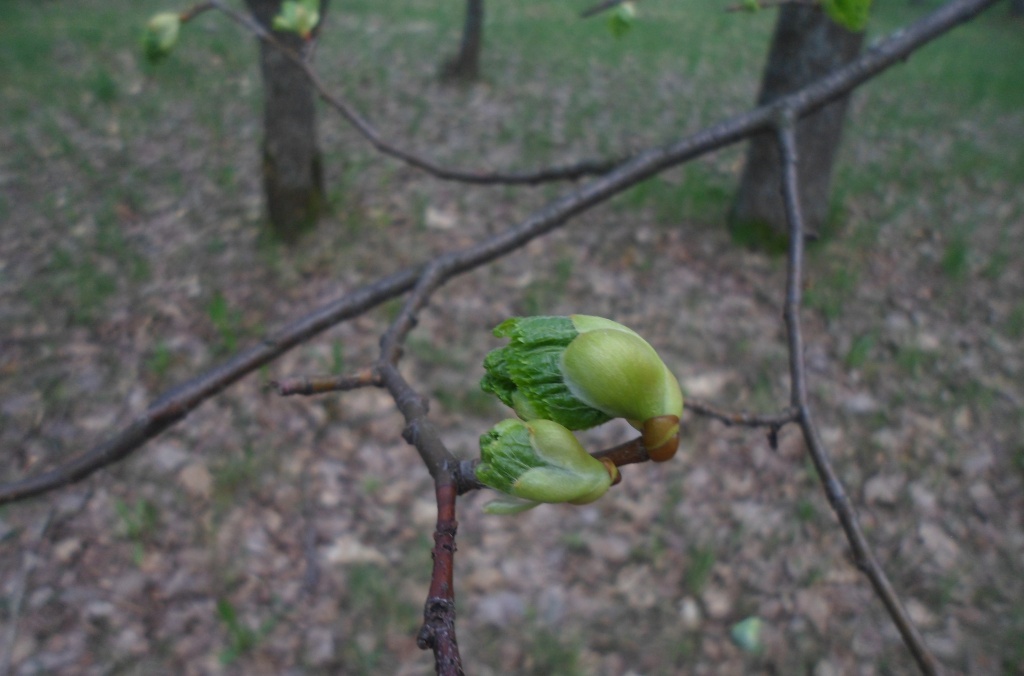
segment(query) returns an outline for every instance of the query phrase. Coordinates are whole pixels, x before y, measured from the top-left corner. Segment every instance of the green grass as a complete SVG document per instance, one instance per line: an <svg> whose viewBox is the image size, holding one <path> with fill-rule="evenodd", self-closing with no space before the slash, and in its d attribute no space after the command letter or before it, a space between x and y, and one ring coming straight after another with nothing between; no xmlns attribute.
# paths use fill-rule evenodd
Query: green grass
<svg viewBox="0 0 1024 676"><path fill-rule="evenodd" d="M227 599L221 598L216 603L217 616L227 633L226 646L219 652L219 659L222 664L229 665L256 648L277 623L277 617L270 617L254 629L249 624L239 617L235 608Z"/></svg>
<svg viewBox="0 0 1024 676"><path fill-rule="evenodd" d="M421 620L421 610L398 596L397 577L385 574L376 565L358 564L347 568L346 598L341 601L345 614L352 618L360 618L353 639L343 644L342 653L347 673L362 674L387 673L395 666L394 657L390 655L386 645L389 633L414 634ZM429 550L424 543L424 552Z"/></svg>
<svg viewBox="0 0 1024 676"><path fill-rule="evenodd" d="M847 368L854 370L863 368L869 361L872 355L877 339L877 332L870 332L861 335L855 338L851 346L844 359L844 362Z"/></svg>
<svg viewBox="0 0 1024 676"><path fill-rule="evenodd" d="M234 353L243 334L242 315L240 310L230 307L224 295L218 291L212 298L207 306L207 315L219 339L216 349L218 353L229 354Z"/></svg>
<svg viewBox="0 0 1024 676"><path fill-rule="evenodd" d="M844 266L836 267L830 272L812 281L811 285L805 293L805 302L808 307L818 310L827 320L832 321L841 317L845 306L849 301L858 285L858 276L856 272Z"/></svg>
<svg viewBox="0 0 1024 676"><path fill-rule="evenodd" d="M716 559L715 551L709 547L697 547L690 551L690 559L684 573L685 585L691 594L696 596L701 594L710 578Z"/></svg>
<svg viewBox="0 0 1024 676"><path fill-rule="evenodd" d="M120 500L115 501L114 507L120 519L119 529L123 537L131 542L133 560L136 565L140 565L144 556L146 544L152 539L159 524L159 511L153 503L143 498L131 504Z"/></svg>

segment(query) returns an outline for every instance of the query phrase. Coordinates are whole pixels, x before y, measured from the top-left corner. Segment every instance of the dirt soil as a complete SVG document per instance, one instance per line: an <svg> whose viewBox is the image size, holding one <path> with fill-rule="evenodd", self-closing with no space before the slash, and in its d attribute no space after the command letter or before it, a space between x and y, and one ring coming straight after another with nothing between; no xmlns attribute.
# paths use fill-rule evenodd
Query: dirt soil
<svg viewBox="0 0 1024 676"><path fill-rule="evenodd" d="M276 397L265 384L276 377L357 369L373 360L379 335L398 306L391 303L329 331L211 400L125 461L71 487L0 511L0 658L11 674L425 674L433 659L414 645L430 569L429 549L435 512L431 484L387 395L374 389L309 399ZM147 136L125 136L113 114L105 127L53 116L75 150L56 147L33 125L22 131L37 142L35 155L2 167L8 212L0 232L0 435L3 480L35 474L85 450L137 415L162 392L259 339L260 334L380 276L508 227L569 186L520 191L442 183L374 155L339 121L324 119L324 146L361 149L357 177L329 157L328 182L347 186L329 218L292 250L262 236L256 117L243 107L224 113L238 122L229 138L210 139L184 101L155 121ZM828 446L882 564L937 656L955 673L1019 674L1024 655L1024 349L1012 322L1024 285L1016 254L995 276L984 274L991 255L1024 239L1024 199L1019 186L946 174L937 198L900 201L887 189L841 209L839 234L811 254L807 289L819 302L804 312L811 395ZM784 428L774 450L765 434L688 416L681 453L669 464L625 468L623 482L591 506L544 506L516 517L485 516L485 493L462 499L456 568L459 637L469 674L909 674L915 668L879 601L854 565L795 428ZM479 434L510 413L477 390L483 356L499 344L489 330L509 315L587 313L614 318L645 335L679 377L686 393L736 410L777 411L789 397L782 309L785 261L732 243L717 211L702 219L673 220L649 205L618 202L578 217L565 228L442 288L412 336L402 367L413 385L431 397L433 419L456 454L474 458ZM459 92L428 83L422 90L433 119L497 116L503 95L487 84ZM961 277L941 265L947 235L930 225L948 215L1001 225L974 238ZM469 132L419 142L452 142L467 164L511 165L520 159L504 147L476 152ZM763 650L751 655L732 642L730 628L750 616L763 620ZM155 183L131 183L130 175L163 164L179 172L179 193ZM237 186L227 193L203 168L221 156L237 166ZM627 439L630 430L613 423L584 436L593 450ZM735 175L740 155L734 150L708 161L713 171ZM843 161L869 163L877 146L851 142ZM876 224L868 243L853 239L859 222ZM989 129L951 129L984 145ZM840 267L856 275L853 285L836 282ZM1024 137L1024 117L1004 117Z"/></svg>

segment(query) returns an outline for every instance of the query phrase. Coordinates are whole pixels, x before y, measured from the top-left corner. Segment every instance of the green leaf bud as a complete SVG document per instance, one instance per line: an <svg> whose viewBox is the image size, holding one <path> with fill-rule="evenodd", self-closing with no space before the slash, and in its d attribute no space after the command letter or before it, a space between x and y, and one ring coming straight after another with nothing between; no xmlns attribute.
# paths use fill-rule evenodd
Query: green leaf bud
<svg viewBox="0 0 1024 676"><path fill-rule="evenodd" d="M608 460L599 460L588 454L571 432L559 424L546 420L521 421L507 418L480 437L481 461L475 471L477 480L507 495L485 507L487 513L511 514L531 508L540 503L558 503L585 504L600 498L619 477L617 468Z"/></svg>
<svg viewBox="0 0 1024 676"><path fill-rule="evenodd" d="M273 20L273 30L296 33L305 38L309 38L313 30L319 22L320 18L319 11L319 0L286 0L282 4L280 13Z"/></svg>
<svg viewBox="0 0 1024 676"><path fill-rule="evenodd" d="M496 336L510 338L510 345L491 352L483 362L487 373L481 382L482 389L497 396L525 420L544 419L554 421L570 429L586 429L618 417L624 418L643 432L644 443L652 459L659 461L671 458L678 444L678 431L683 402L679 384L652 347L631 329L607 319L583 315L566 317L529 317L508 319L494 330Z"/></svg>
<svg viewBox="0 0 1024 676"><path fill-rule="evenodd" d="M860 32L865 30L869 17L872 0L823 0L823 6L826 12L832 20L853 32Z"/></svg>
<svg viewBox="0 0 1024 676"><path fill-rule="evenodd" d="M178 41L181 23L180 16L175 13L168 12L157 14L150 18L145 27L142 38L142 45L145 58L150 62L155 64L160 62L168 56Z"/></svg>
<svg viewBox="0 0 1024 676"><path fill-rule="evenodd" d="M636 8L634 2L623 2L616 7L608 16L608 28L612 35L617 39L621 38L631 29L636 17Z"/></svg>

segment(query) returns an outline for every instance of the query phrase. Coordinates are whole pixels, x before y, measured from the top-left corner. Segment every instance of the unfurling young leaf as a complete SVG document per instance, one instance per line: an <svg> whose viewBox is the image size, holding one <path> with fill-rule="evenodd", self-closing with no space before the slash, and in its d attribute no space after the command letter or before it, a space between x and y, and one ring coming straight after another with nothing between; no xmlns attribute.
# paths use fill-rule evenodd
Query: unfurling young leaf
<svg viewBox="0 0 1024 676"><path fill-rule="evenodd" d="M484 361L486 373L481 382L481 389L497 396L524 420L551 420L571 430L586 429L620 416L642 431L644 444L652 460L663 461L672 457L676 452L683 401L679 384L652 347L635 332L620 324L600 317L573 315L566 317L519 317L506 320L494 330L496 336L510 338L510 344L491 352Z"/></svg>
<svg viewBox="0 0 1024 676"><path fill-rule="evenodd" d="M320 20L319 9L319 0L286 0L282 4L280 13L273 19L273 28L278 31L293 32L307 39Z"/></svg>
<svg viewBox="0 0 1024 676"><path fill-rule="evenodd" d="M177 42L179 37L181 22L180 16L175 13L166 12L154 15L146 24L142 38L142 45L145 58L151 63L157 64L168 56Z"/></svg>
<svg viewBox="0 0 1024 676"><path fill-rule="evenodd" d="M506 495L485 506L485 512L496 514L514 514L544 503L586 504L600 498L618 478L618 470L610 461L597 459L587 453L570 431L557 423L545 420L521 421L507 418L480 437L481 461L475 471L477 479L486 485Z"/></svg>

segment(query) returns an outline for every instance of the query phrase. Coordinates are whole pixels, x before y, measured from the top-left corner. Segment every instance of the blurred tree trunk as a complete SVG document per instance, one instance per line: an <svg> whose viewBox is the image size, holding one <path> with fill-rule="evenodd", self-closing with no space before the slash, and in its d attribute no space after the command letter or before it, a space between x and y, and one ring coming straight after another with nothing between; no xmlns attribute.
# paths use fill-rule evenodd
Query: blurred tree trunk
<svg viewBox="0 0 1024 676"><path fill-rule="evenodd" d="M856 58L863 44L864 33L853 33L835 23L817 6L788 4L781 8L763 77L758 105L767 103L792 92ZM797 129L801 201L808 231L817 233L827 218L831 175L840 140L845 111L849 100L848 96L833 102L798 122ZM781 172L774 134L764 134L752 139L748 148L745 168L729 219L733 232L770 229L784 234L787 226L784 204L781 195Z"/></svg>
<svg viewBox="0 0 1024 676"><path fill-rule="evenodd" d="M1012 0L1010 10L1012 16L1024 17L1024 0Z"/></svg>
<svg viewBox="0 0 1024 676"><path fill-rule="evenodd" d="M323 189L321 158L317 143L316 126L315 92L302 70L277 49L260 40L259 45L264 91L264 129L262 170L267 211L272 232L285 242L294 242L302 232L314 226L325 205ZM260 23L269 30L274 17L280 12L281 0L246 0L249 9ZM305 40L293 33L274 32L275 38L300 54L306 49ZM321 2L322 14L327 2Z"/></svg>
<svg viewBox="0 0 1024 676"><path fill-rule="evenodd" d="M445 62L442 68L442 77L463 80L475 80L479 75L479 62L482 45L484 13L484 0L466 0L466 11L460 48L459 53Z"/></svg>

